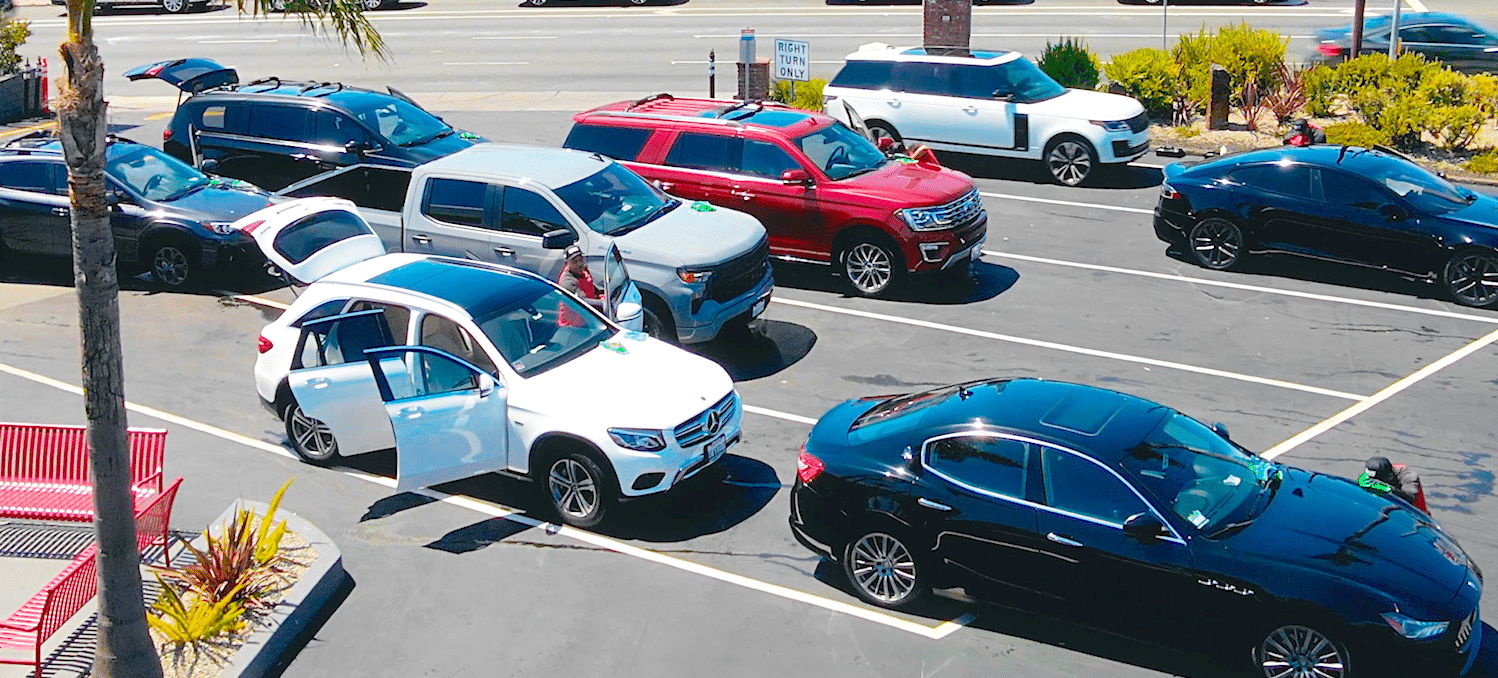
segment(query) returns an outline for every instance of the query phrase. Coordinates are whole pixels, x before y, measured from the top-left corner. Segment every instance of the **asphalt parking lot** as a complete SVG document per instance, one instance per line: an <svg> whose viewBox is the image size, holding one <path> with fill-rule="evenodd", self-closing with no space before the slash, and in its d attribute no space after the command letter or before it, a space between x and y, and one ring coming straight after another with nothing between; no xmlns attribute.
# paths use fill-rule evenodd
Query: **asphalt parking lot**
<svg viewBox="0 0 1498 678"><path fill-rule="evenodd" d="M393 494L390 456L357 457L355 469L318 469L290 459L279 423L258 406L250 377L257 331L293 293L286 289L249 289L260 302L158 292L149 281L128 280L122 298L128 398L137 406L131 423L171 428L166 471L186 477L173 526L201 527L237 495L265 500L286 477L297 477L284 502L337 540L355 586L284 675L670 675L709 666L723 676L828 675L1218 676L1243 658L1197 657L1009 610L938 600L920 614L892 614L866 607L846 590L839 573L797 544L786 527L786 489L794 478L796 451L812 420L843 399L989 376L1039 376L1118 389L1174 406L1201 420L1223 422L1241 444L1312 471L1354 476L1368 456L1381 455L1419 468L1433 513L1482 566L1498 563L1490 404L1498 361L1489 343L1498 338L1498 312L1467 310L1434 297L1434 287L1328 265L1282 260L1256 261L1246 273L1211 273L1168 255L1149 227L1159 169L1142 165L1109 178L1109 187L1076 189L1043 184L1031 167L950 159L975 174L990 216L987 250L969 285L914 283L881 300L850 298L817 268L777 267L776 300L754 330L693 349L718 361L734 376L746 407L745 442L731 449L717 473L670 497L631 505L597 534L545 525L511 512L535 505L532 488L490 475L446 485L424 494ZM6 262L0 281L26 284L0 293L0 387L9 420L80 423L80 399L63 388L78 382L76 318L66 262ZM566 113L457 113L447 121L497 140L558 144L567 130ZM143 141L159 139L161 120L118 119L125 134ZM1491 641L1474 675L1498 675ZM1350 411L1356 415L1321 433L1317 423Z"/></svg>

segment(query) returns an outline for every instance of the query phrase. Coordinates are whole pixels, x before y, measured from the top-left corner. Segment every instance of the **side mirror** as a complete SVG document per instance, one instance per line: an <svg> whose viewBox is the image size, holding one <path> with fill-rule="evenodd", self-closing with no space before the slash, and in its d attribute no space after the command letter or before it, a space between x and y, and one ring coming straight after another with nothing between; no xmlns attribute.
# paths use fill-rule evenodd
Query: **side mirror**
<svg viewBox="0 0 1498 678"><path fill-rule="evenodd" d="M344 146L345 153L356 154L362 157L367 152L372 149L372 145L366 141L356 141L348 141Z"/></svg>
<svg viewBox="0 0 1498 678"><path fill-rule="evenodd" d="M992 94L992 98L998 100L1007 102L1012 101L1014 95L1013 93L996 90Z"/></svg>
<svg viewBox="0 0 1498 678"><path fill-rule="evenodd" d="M1408 214L1402 207L1392 204L1387 204L1379 207L1379 212L1387 222L1400 222L1408 218Z"/></svg>
<svg viewBox="0 0 1498 678"><path fill-rule="evenodd" d="M478 389L480 397L486 397L492 394L498 386L493 376L487 373L479 373L477 376Z"/></svg>
<svg viewBox="0 0 1498 678"><path fill-rule="evenodd" d="M542 245L543 249L563 249L577 242L579 237L573 231L566 229L558 229L543 234Z"/></svg>
<svg viewBox="0 0 1498 678"><path fill-rule="evenodd" d="M880 136L876 142L876 147L881 151L886 153L895 147L896 143L893 138L886 136Z"/></svg>
<svg viewBox="0 0 1498 678"><path fill-rule="evenodd" d="M782 183L788 185L809 185L813 182L808 172L803 169L791 169L783 172L781 176Z"/></svg>
<svg viewBox="0 0 1498 678"><path fill-rule="evenodd" d="M620 302L614 312L614 319L616 323L624 324L640 315L642 311L641 305L633 302Z"/></svg>
<svg viewBox="0 0 1498 678"><path fill-rule="evenodd" d="M920 468L919 456L916 454L911 446L906 446L902 454L903 467L907 474L911 476L918 475Z"/></svg>
<svg viewBox="0 0 1498 678"><path fill-rule="evenodd" d="M1168 534L1164 525L1153 513L1145 512L1133 515L1126 519L1122 529L1125 536L1143 543L1151 543Z"/></svg>
<svg viewBox="0 0 1498 678"><path fill-rule="evenodd" d="M1229 432L1226 426L1219 422L1213 422L1210 427L1212 431L1219 435L1221 437L1226 440L1231 440Z"/></svg>
<svg viewBox="0 0 1498 678"><path fill-rule="evenodd" d="M200 162L199 167L200 171L207 174L211 174L216 172L219 166L219 162L215 159L205 159Z"/></svg>

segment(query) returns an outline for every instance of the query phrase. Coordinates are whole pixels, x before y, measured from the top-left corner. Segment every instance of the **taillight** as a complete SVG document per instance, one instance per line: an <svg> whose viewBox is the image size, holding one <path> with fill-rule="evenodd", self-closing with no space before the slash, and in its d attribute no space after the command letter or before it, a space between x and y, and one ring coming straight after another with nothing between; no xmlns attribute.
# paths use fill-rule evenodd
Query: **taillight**
<svg viewBox="0 0 1498 678"><path fill-rule="evenodd" d="M797 462L797 476L803 484L810 482L822 472L824 468L822 461L805 451L804 444L799 452Z"/></svg>
<svg viewBox="0 0 1498 678"><path fill-rule="evenodd" d="M1333 43L1323 43L1317 46L1317 51L1324 56L1333 57L1341 56L1343 52L1343 48Z"/></svg>
<svg viewBox="0 0 1498 678"><path fill-rule="evenodd" d="M257 349L260 354L263 354L269 351L273 348L273 343L267 338L262 335L257 338Z"/></svg>
<svg viewBox="0 0 1498 678"><path fill-rule="evenodd" d="M248 223L238 229L248 235L253 233L256 229L264 224L264 220L259 220Z"/></svg>
<svg viewBox="0 0 1498 678"><path fill-rule="evenodd" d="M1177 200L1182 198L1182 195L1171 186L1167 184L1162 183L1160 191L1162 198L1166 200Z"/></svg>
<svg viewBox="0 0 1498 678"><path fill-rule="evenodd" d="M170 139L172 135L172 131L170 127L166 127L168 128L163 129L162 136L163 141L171 140Z"/></svg>

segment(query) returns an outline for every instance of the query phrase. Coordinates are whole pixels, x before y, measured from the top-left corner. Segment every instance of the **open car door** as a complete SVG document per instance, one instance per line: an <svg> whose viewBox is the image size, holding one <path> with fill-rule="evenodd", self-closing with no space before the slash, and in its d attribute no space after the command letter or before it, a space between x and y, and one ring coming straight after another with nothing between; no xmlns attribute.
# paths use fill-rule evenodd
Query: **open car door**
<svg viewBox="0 0 1498 678"><path fill-rule="evenodd" d="M855 111L851 105L844 101L843 106L849 121L849 127L855 132L869 140L870 142L877 143L870 130L862 117Z"/></svg>
<svg viewBox="0 0 1498 678"><path fill-rule="evenodd" d="M297 281L307 285L336 271L369 259L384 255L386 250L380 239L357 212L357 208L351 201L335 198L318 197L293 200L268 207L246 216L235 222L232 227L251 236L268 260Z"/></svg>
<svg viewBox="0 0 1498 678"><path fill-rule="evenodd" d="M239 83L237 72L231 68L227 68L211 60L202 58L182 58L138 66L127 71L123 75L130 80L158 79L173 85L186 94L195 94L204 90Z"/></svg>
<svg viewBox="0 0 1498 678"><path fill-rule="evenodd" d="M288 376L289 386L303 414L326 425L336 441L337 452L345 456L394 447L395 439L387 422L374 375L370 371L365 355L366 349L388 346L393 343L383 310L371 310L328 317L304 323Z"/></svg>
<svg viewBox="0 0 1498 678"><path fill-rule="evenodd" d="M397 490L404 492L500 470L506 466L508 435L506 391L491 374L445 351L425 346L390 346L365 353L379 390L379 395L394 434L397 457Z"/></svg>
<svg viewBox="0 0 1498 678"><path fill-rule="evenodd" d="M618 247L612 243L604 259L604 295L606 311L615 322L624 328L635 331L643 331L642 299L637 287L630 278Z"/></svg>

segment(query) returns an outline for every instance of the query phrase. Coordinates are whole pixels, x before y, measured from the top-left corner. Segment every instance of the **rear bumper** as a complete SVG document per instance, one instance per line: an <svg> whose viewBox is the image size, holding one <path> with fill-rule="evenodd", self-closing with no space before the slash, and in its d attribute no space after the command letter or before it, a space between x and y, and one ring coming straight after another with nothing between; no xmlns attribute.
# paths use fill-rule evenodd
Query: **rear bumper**
<svg viewBox="0 0 1498 678"><path fill-rule="evenodd" d="M1187 240L1188 221L1187 216L1163 210L1157 206L1154 212L1153 225L1155 233L1158 239L1171 245L1185 247Z"/></svg>

